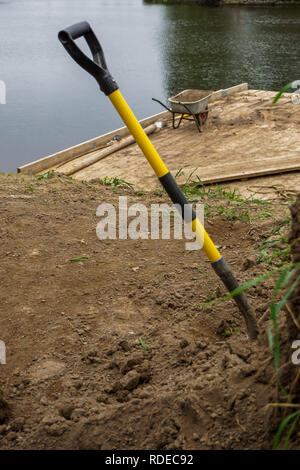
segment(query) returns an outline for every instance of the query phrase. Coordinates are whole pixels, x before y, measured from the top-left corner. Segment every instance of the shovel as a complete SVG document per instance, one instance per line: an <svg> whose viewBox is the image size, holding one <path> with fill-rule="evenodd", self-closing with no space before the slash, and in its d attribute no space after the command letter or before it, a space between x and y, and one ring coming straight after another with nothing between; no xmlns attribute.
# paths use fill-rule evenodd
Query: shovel
<svg viewBox="0 0 300 470"><path fill-rule="evenodd" d="M68 53L79 65L96 79L102 91L110 100L156 174L159 180L174 204L181 209L181 214L185 223L187 223L195 234L196 240L202 242L202 248L210 261L212 267L230 293L239 287L239 285L227 263L214 244L175 180L167 168L122 95L116 82L108 70L102 48L97 38L88 22L84 21L66 28L58 33L58 38ZM245 321L249 338L253 340L257 338L258 331L255 316L244 292L240 292L233 297ZM84 37L92 54L92 59L85 55L74 41L80 37Z"/></svg>

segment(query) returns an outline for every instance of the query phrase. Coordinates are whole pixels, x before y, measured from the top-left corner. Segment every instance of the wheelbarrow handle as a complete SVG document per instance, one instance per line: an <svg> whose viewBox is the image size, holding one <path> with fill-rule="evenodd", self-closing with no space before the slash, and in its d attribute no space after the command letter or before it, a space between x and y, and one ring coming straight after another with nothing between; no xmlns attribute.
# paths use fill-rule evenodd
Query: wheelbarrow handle
<svg viewBox="0 0 300 470"><path fill-rule="evenodd" d="M172 113L173 111L163 103L159 100L155 98L152 98L153 101L157 102L167 110Z"/></svg>
<svg viewBox="0 0 300 470"><path fill-rule="evenodd" d="M107 96L118 89L118 85L108 70L102 48L95 34L90 25L87 21L82 21L66 28L62 30L58 33L58 38L68 53L80 66L94 77L100 86L101 89ZM83 36L87 43L91 52L93 60L84 54L80 48L76 45L75 40Z"/></svg>

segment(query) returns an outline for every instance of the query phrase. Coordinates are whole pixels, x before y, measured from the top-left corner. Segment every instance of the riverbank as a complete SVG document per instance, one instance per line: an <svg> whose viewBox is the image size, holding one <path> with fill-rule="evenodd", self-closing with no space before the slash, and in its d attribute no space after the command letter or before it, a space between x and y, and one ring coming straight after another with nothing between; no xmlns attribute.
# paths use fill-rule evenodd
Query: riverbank
<svg viewBox="0 0 300 470"><path fill-rule="evenodd" d="M203 6L248 6L259 7L257 6L266 7L271 7L296 6L300 6L300 0L289 0L285 1L279 0L144 0L145 3L162 4L168 4L172 5L181 4L185 4L189 5L196 4Z"/></svg>

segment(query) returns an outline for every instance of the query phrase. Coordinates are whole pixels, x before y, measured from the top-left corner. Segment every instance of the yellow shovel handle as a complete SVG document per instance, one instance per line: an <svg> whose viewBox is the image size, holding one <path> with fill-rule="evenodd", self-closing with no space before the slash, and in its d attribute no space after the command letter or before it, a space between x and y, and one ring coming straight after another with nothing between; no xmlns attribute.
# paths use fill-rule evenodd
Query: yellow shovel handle
<svg viewBox="0 0 300 470"><path fill-rule="evenodd" d="M119 90L119 89L108 95L108 96L123 121L133 136L159 179L167 191L168 193L168 186L171 176L167 168L138 121ZM196 238L199 242L203 241L203 248L209 260L212 262L218 261L221 257L221 255L217 249L198 218L194 217L190 224L192 231L196 234ZM173 193L175 197L170 196L175 204L179 199L184 197L181 190L178 185L174 186L174 180L172 181L174 188Z"/></svg>

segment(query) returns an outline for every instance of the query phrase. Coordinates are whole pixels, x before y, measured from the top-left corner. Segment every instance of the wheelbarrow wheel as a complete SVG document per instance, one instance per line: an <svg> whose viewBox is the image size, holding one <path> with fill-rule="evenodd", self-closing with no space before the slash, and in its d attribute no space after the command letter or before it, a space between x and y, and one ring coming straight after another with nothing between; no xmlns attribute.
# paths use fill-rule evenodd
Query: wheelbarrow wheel
<svg viewBox="0 0 300 470"><path fill-rule="evenodd" d="M201 125L204 125L207 120L208 116L208 111L207 111L203 113L200 113L199 118L201 122Z"/></svg>
<svg viewBox="0 0 300 470"><path fill-rule="evenodd" d="M204 131L203 130L202 128L205 123L207 119L208 113L208 111L205 111L205 112L197 114L198 115L193 115L194 120L197 126L198 130L200 133Z"/></svg>

